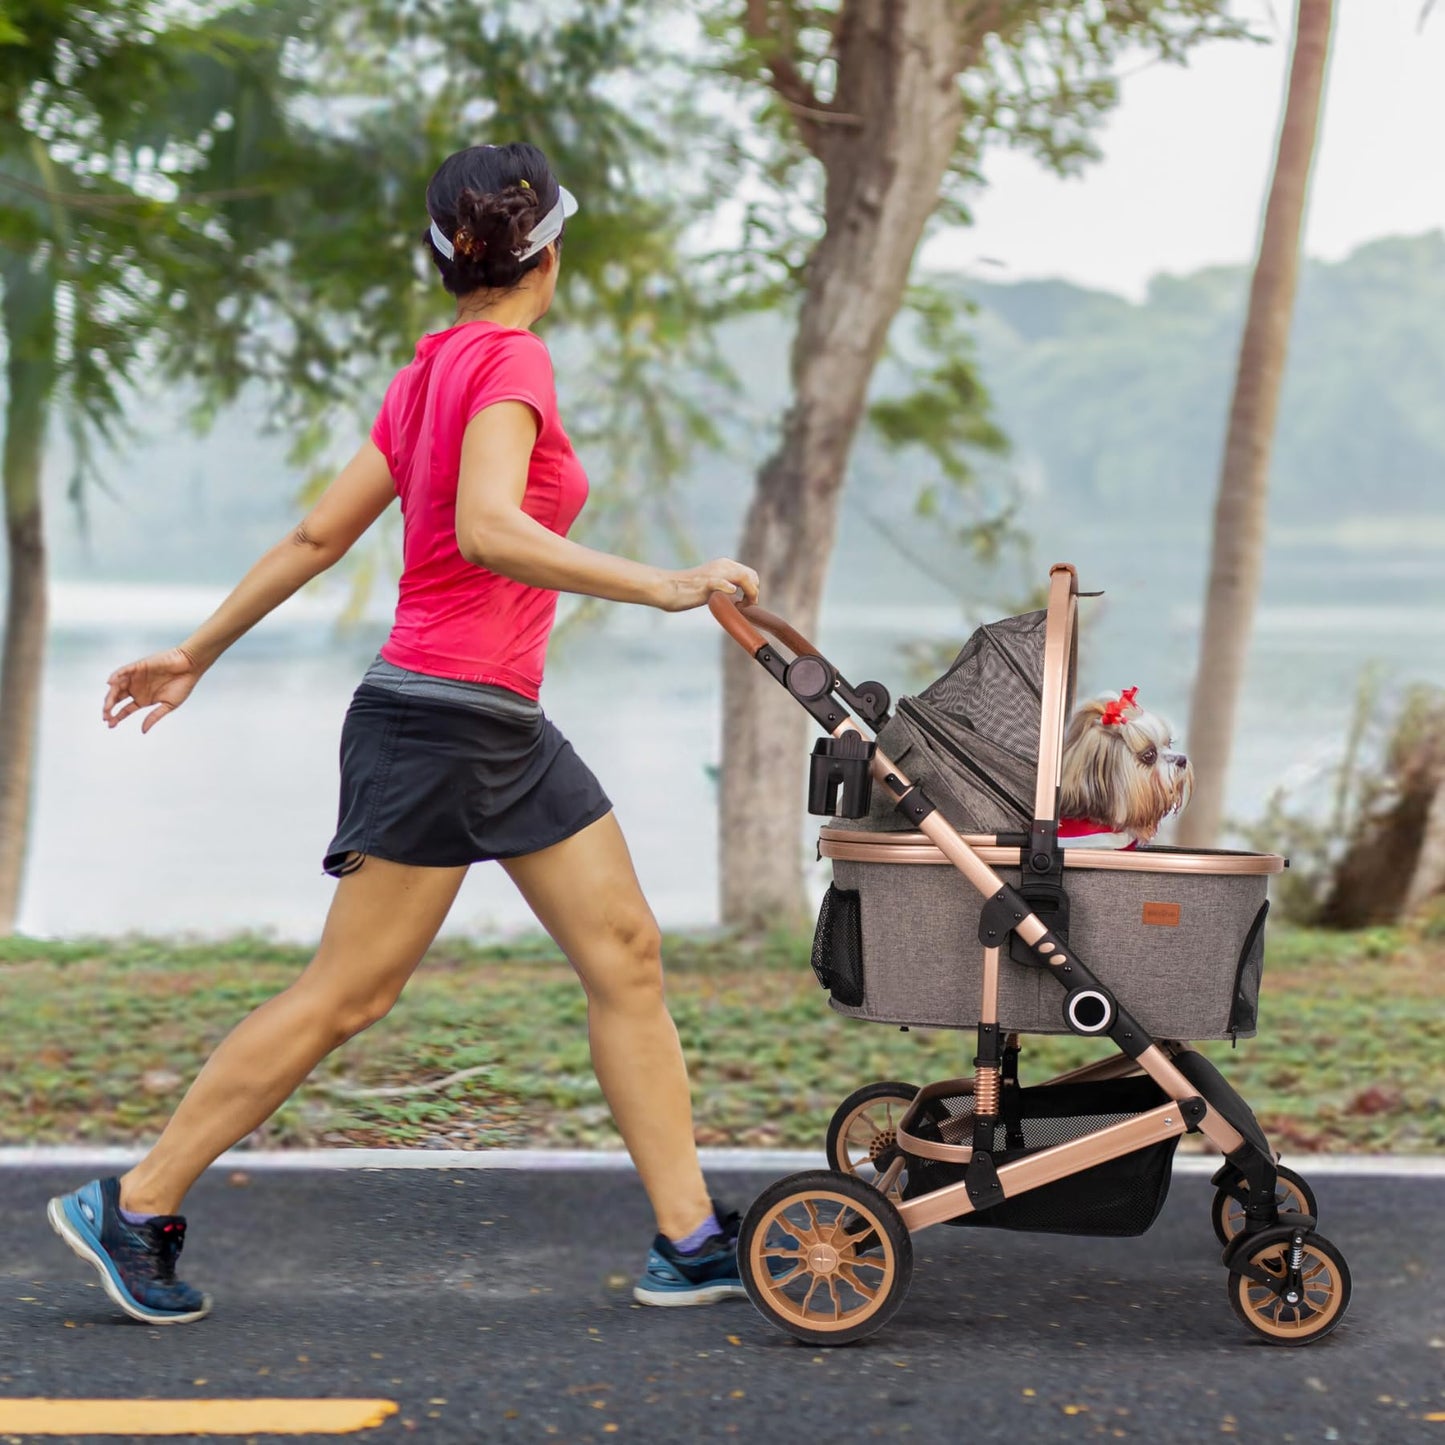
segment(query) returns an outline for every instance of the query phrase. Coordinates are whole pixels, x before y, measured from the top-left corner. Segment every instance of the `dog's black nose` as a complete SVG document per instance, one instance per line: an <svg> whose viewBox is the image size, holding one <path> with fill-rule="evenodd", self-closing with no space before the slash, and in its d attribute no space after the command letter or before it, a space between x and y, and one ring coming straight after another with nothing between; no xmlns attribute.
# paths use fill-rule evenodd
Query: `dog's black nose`
<svg viewBox="0 0 1445 1445"><path fill-rule="evenodd" d="M1186 755L1176 753L1173 757L1173 764L1176 769L1184 769L1188 767L1188 760Z"/></svg>

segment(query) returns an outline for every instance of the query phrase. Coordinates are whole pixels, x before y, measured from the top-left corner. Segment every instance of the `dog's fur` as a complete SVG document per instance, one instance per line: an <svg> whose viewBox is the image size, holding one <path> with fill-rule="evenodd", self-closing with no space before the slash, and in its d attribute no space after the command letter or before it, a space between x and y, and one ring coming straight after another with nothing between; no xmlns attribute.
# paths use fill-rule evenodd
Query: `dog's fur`
<svg viewBox="0 0 1445 1445"><path fill-rule="evenodd" d="M1070 722L1065 738L1061 782L1061 818L1098 823L1098 831L1128 834L1138 845L1150 842L1167 816L1183 811L1193 789L1193 770L1185 754L1172 750L1172 730L1167 722L1137 705L1129 694L1094 699L1081 705Z"/></svg>

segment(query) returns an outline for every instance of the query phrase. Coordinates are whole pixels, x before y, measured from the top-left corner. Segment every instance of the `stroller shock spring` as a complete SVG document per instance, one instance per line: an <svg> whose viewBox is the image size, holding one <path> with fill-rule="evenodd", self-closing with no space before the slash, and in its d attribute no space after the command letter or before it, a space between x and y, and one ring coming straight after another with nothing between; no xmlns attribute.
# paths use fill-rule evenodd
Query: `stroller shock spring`
<svg viewBox="0 0 1445 1445"><path fill-rule="evenodd" d="M996 1066L980 1066L976 1067L974 1094L974 1116L996 1117L999 1111L1000 1093L1000 1084L999 1071Z"/></svg>

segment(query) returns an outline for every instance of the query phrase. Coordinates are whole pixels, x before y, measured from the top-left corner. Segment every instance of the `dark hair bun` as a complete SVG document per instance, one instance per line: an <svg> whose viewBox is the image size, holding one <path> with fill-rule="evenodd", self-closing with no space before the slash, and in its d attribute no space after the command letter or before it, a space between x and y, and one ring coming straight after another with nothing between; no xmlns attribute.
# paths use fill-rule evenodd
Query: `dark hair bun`
<svg viewBox="0 0 1445 1445"><path fill-rule="evenodd" d="M481 284L502 287L514 284L522 276L524 263L517 261L517 254L526 248L527 237L540 217L536 191L519 184L489 196L468 188L462 192L455 206L458 228L453 239L457 259L475 265L486 278Z"/></svg>
<svg viewBox="0 0 1445 1445"><path fill-rule="evenodd" d="M428 187L427 204L430 215L454 246L454 255L447 259L428 238L428 244L448 292L461 296L475 290L512 287L541 263L540 253L520 262L517 254L525 249L532 230L561 194L543 153L535 146L519 143L502 146L478 146L455 154L442 163Z"/></svg>

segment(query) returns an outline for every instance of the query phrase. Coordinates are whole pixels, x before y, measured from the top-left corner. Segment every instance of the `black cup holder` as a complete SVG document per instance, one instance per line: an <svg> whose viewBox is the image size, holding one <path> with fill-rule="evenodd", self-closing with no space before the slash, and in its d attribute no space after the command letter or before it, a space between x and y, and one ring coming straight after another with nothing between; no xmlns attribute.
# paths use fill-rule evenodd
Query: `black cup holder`
<svg viewBox="0 0 1445 1445"><path fill-rule="evenodd" d="M854 731L836 737L821 738L815 744L811 758L808 809L812 815L864 818L870 811L872 783L870 767L877 745Z"/></svg>

